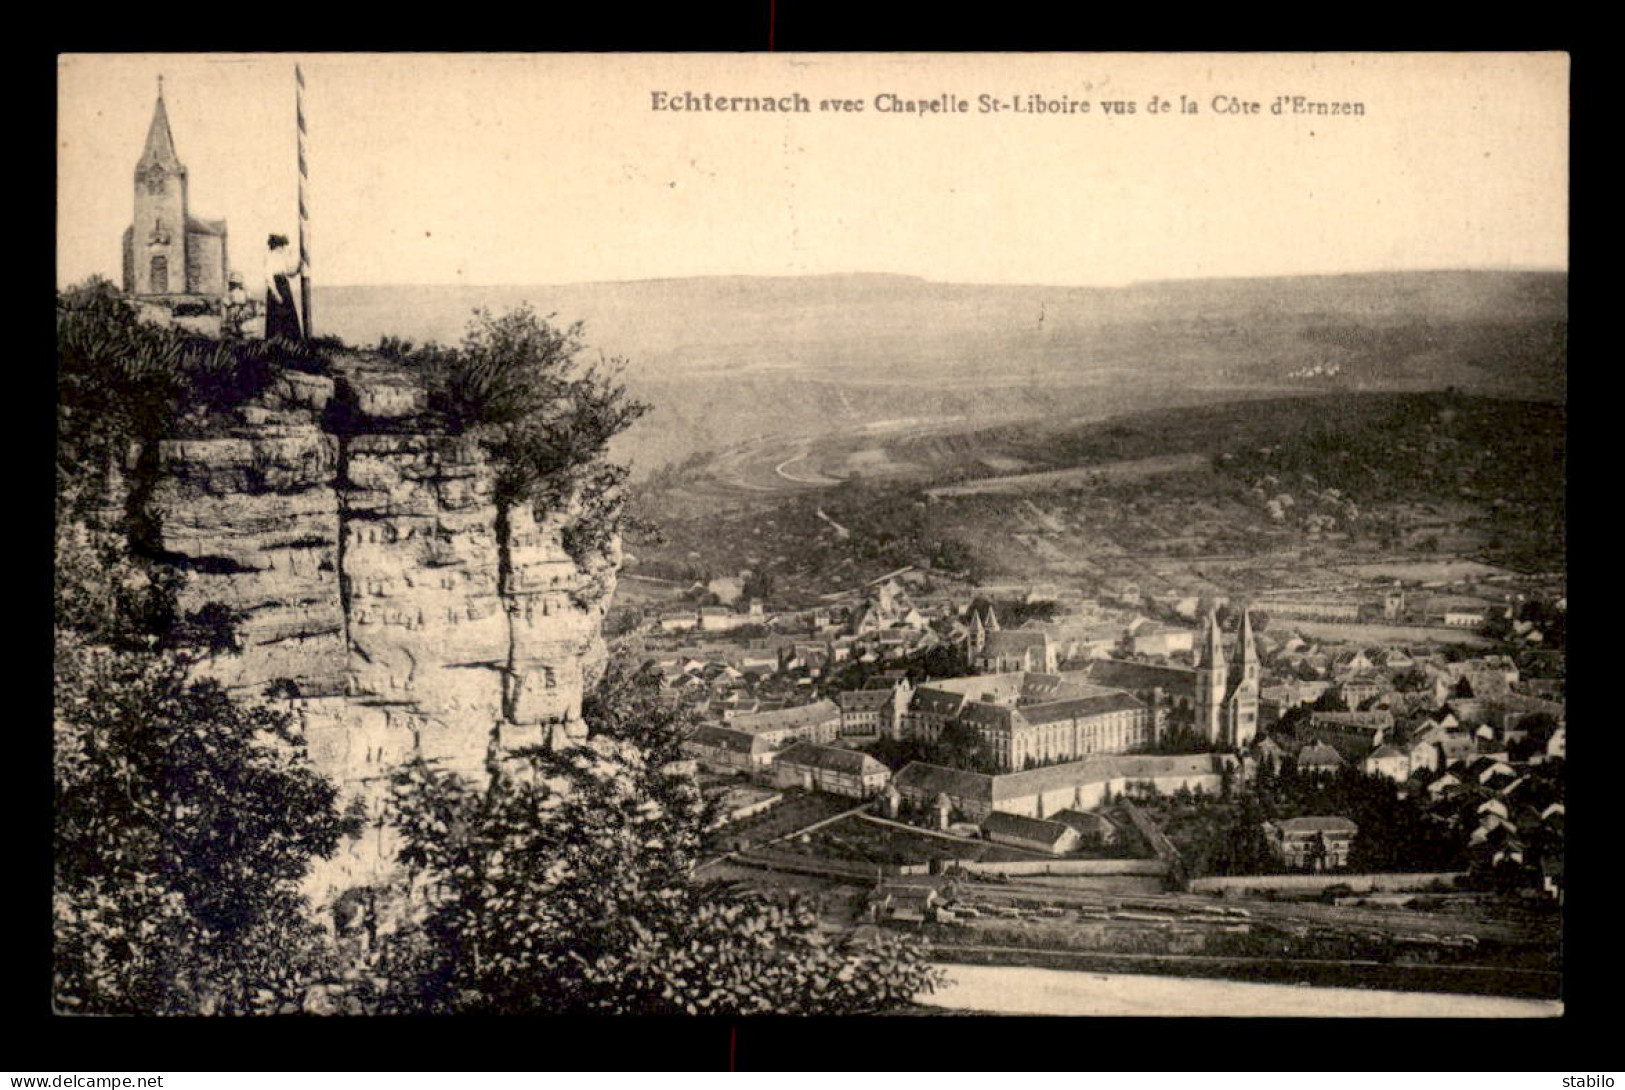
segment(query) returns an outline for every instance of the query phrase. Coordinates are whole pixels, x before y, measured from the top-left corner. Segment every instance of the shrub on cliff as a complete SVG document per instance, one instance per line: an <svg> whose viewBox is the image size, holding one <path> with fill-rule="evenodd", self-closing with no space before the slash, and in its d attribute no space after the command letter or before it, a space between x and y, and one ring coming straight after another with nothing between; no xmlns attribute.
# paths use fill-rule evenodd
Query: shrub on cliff
<svg viewBox="0 0 1625 1090"><path fill-rule="evenodd" d="M427 388L429 404L453 430L476 434L500 467L497 483L499 502L536 504L539 515L567 508L572 513L563 544L578 561L605 550L620 530L625 469L606 460L609 441L648 411L648 406L631 398L619 378L619 361L584 362L583 323L561 329L526 305L500 316L477 309L459 350L430 345L416 351L392 341L385 350L417 364Z"/></svg>
<svg viewBox="0 0 1625 1090"><path fill-rule="evenodd" d="M803 901L763 896L693 875L708 810L690 776L671 765L688 724L686 713L663 709L636 677L613 676L588 708L596 732L588 743L554 752L529 751L520 770L499 775L482 795L457 778L419 763L403 768L393 784L396 818L407 845L402 857L434 892L424 927L397 936L386 962L395 969L392 993L377 998L381 1010L440 1013L855 1014L905 1004L937 981L920 950L889 937L866 943L821 932L815 912Z"/></svg>

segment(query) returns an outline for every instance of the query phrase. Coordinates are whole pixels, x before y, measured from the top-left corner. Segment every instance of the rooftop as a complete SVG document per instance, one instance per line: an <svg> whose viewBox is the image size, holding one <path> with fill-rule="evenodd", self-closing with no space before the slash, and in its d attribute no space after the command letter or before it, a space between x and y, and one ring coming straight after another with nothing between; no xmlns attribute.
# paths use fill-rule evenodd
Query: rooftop
<svg viewBox="0 0 1625 1090"><path fill-rule="evenodd" d="M1074 831L1070 826L1058 822L995 811L987 816L982 825L983 830L990 834L1003 834L1053 846Z"/></svg>
<svg viewBox="0 0 1625 1090"><path fill-rule="evenodd" d="M1306 816L1281 820L1274 823L1282 832L1301 834L1325 832L1355 834L1359 828L1352 820L1339 816Z"/></svg>
<svg viewBox="0 0 1625 1090"><path fill-rule="evenodd" d="M821 700L812 704L792 707L779 710L739 716L731 722L735 728L743 731L758 732L785 729L793 729L815 725L839 716L841 710L830 700Z"/></svg>
<svg viewBox="0 0 1625 1090"><path fill-rule="evenodd" d="M887 772L886 766L867 754L852 750L806 742L797 742L781 752L776 759L775 764L792 764L852 775L864 776Z"/></svg>

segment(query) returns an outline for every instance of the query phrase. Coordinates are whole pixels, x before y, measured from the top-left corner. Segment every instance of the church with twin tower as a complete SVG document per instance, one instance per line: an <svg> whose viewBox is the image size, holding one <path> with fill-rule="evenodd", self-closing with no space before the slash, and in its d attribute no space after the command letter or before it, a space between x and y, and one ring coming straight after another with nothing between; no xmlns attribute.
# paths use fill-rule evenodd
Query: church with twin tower
<svg viewBox="0 0 1625 1090"><path fill-rule="evenodd" d="M1260 685L1260 663L1249 612L1244 611L1232 655L1226 656L1221 628L1215 613L1210 613L1197 663L1194 708L1194 728L1217 750L1239 749L1248 745L1256 735L1258 726Z"/></svg>
<svg viewBox="0 0 1625 1090"><path fill-rule="evenodd" d="M188 171L178 158L164 102L161 76L157 100L143 151L134 170L134 223L123 233L123 286L126 293L135 296L219 296L227 291L227 230L225 220L205 220L192 215L188 204Z"/></svg>

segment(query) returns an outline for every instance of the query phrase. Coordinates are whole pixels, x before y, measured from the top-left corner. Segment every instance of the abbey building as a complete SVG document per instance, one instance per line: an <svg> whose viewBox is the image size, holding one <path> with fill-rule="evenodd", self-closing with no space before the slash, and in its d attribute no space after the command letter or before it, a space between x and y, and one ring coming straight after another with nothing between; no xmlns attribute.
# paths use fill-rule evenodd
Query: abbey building
<svg viewBox="0 0 1625 1090"><path fill-rule="evenodd" d="M1234 646L1227 657L1221 630L1216 615L1210 613L1198 657L1195 676L1194 727L1216 750L1232 750L1248 745L1257 734L1260 684L1260 662L1249 613L1244 612Z"/></svg>

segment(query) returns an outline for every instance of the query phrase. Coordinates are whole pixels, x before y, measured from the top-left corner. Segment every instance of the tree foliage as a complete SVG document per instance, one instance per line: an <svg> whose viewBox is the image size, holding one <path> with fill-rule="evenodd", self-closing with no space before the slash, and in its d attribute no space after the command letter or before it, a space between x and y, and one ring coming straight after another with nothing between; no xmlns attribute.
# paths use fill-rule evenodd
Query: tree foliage
<svg viewBox="0 0 1625 1090"><path fill-rule="evenodd" d="M481 793L456 776L419 763L403 768L392 784L396 822L407 844L403 855L431 896L423 925L396 937L392 960L413 970L381 1004L388 1009L443 1013L853 1013L906 1003L934 980L918 952L886 939L869 944L824 936L809 906L694 878L707 809L687 770L673 766L687 713L652 710L643 680L623 674L613 676L588 708L595 731L589 742L552 752L531 749Z"/></svg>
<svg viewBox="0 0 1625 1090"><path fill-rule="evenodd" d="M626 469L605 459L609 442L647 412L648 406L629 397L619 377L621 361L583 362L582 322L561 329L526 305L499 316L476 309L460 348L390 346L394 352L418 364L428 391L429 404L453 430L477 435L500 467L497 483L499 503L533 503L541 515L568 507L573 515L564 529L564 546L578 561L592 553L605 553L622 528Z"/></svg>
<svg viewBox="0 0 1625 1090"><path fill-rule="evenodd" d="M284 713L236 703L214 682L188 682L186 655L137 641L142 614L117 598L119 588L143 583L131 565L112 555L105 568L71 546L58 561L58 598L73 605L58 614L54 697L55 1000L61 1009L84 1013L158 1013L269 1012L294 1002L328 955L296 889L313 858L331 854L350 827L335 807L336 789L310 767ZM76 587L73 574L103 570L108 578Z"/></svg>

